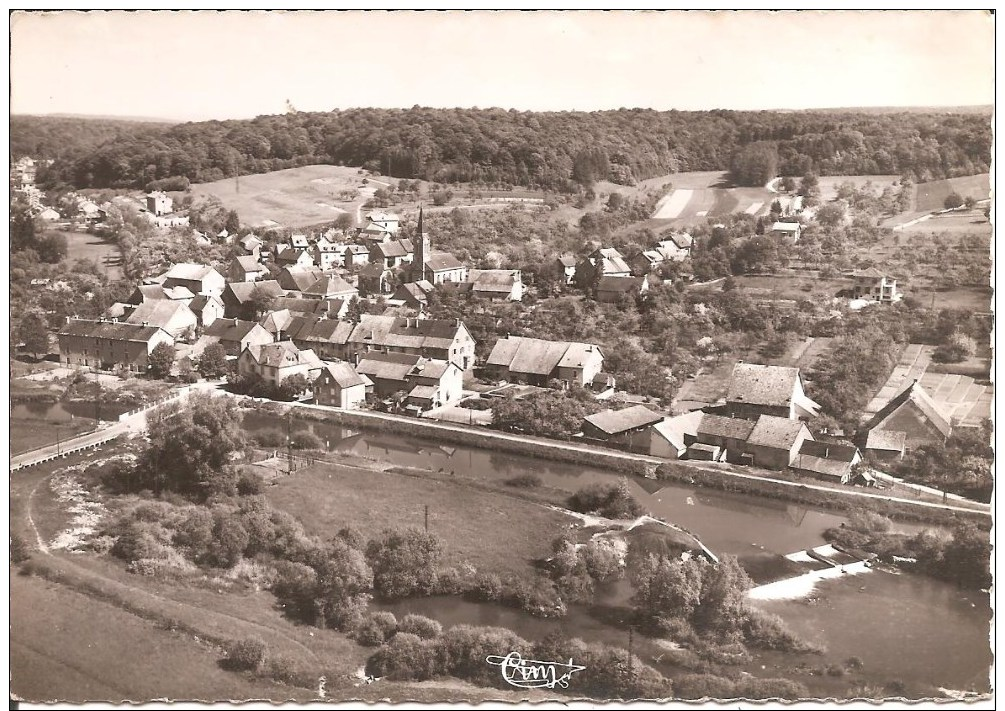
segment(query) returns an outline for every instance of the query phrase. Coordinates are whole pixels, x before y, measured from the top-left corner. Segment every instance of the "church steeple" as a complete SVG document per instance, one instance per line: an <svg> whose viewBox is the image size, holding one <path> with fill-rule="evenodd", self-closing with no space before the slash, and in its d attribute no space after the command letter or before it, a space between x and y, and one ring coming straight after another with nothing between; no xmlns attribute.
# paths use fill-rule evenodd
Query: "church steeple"
<svg viewBox="0 0 1005 711"><path fill-rule="evenodd" d="M428 237L423 228L423 207L420 203L420 209L418 218L417 235L417 247L414 258L415 262L413 269L414 281L420 281L426 279L426 262L430 256L430 247Z"/></svg>

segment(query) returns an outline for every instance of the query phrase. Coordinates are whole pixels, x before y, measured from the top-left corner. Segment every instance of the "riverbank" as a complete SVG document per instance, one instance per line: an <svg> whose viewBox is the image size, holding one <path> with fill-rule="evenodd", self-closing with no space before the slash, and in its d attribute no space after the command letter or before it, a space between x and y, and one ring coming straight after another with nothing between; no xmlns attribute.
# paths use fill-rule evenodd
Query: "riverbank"
<svg viewBox="0 0 1005 711"><path fill-rule="evenodd" d="M304 403L260 403L241 397L243 403L251 409L279 416L293 410L299 418L367 431L417 437L567 463L609 469L625 475L643 476L654 480L660 467L665 471L659 478L720 490L750 494L801 504L808 504L840 511L867 508L890 518L942 525L962 517L987 526L991 507L974 502L964 506L909 499L852 489L831 487L819 483L797 482L758 474L737 472L704 463L667 460L583 444L512 434L368 411L343 410Z"/></svg>

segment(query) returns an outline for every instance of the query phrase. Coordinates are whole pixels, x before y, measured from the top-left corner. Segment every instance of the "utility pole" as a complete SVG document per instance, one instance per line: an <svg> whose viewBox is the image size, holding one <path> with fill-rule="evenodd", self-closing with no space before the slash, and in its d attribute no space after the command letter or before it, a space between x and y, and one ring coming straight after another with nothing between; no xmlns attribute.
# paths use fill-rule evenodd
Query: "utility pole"
<svg viewBox="0 0 1005 711"><path fill-rule="evenodd" d="M291 428L292 420L292 410L287 413L287 445L288 467L288 474L293 474L294 468L292 450Z"/></svg>
<svg viewBox="0 0 1005 711"><path fill-rule="evenodd" d="M425 504L425 530L428 534L429 526L428 528L429 516L429 506Z"/></svg>
<svg viewBox="0 0 1005 711"><path fill-rule="evenodd" d="M57 456L61 455L60 454L60 445L61 447L60 438L60 425L57 423L55 426L56 436Z"/></svg>
<svg viewBox="0 0 1005 711"><path fill-rule="evenodd" d="M102 392L100 377L100 372L96 372L96 380L98 387L98 391L95 402L95 416L96 422L99 426L101 421L100 412Z"/></svg>

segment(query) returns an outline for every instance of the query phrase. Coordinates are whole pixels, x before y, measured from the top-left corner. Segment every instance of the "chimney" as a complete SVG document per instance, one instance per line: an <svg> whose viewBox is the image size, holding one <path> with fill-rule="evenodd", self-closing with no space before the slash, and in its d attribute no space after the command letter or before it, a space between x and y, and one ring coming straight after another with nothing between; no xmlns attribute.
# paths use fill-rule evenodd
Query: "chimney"
<svg viewBox="0 0 1005 711"><path fill-rule="evenodd" d="M148 321L143 321L142 324L143 327L147 327L150 325Z"/></svg>

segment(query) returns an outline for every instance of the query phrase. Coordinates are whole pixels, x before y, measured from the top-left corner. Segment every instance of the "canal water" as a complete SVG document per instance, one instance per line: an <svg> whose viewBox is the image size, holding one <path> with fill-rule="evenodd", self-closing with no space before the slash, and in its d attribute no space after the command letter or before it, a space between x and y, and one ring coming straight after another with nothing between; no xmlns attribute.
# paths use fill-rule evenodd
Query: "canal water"
<svg viewBox="0 0 1005 711"><path fill-rule="evenodd" d="M786 671L802 663L821 668L856 657L863 661L863 671L845 679L794 676L811 687L839 694L854 684L882 685L897 680L911 687L988 690L990 601L986 594L962 590L930 577L875 569L865 573L821 581L808 597L751 602L758 607L781 616L798 634L827 648L824 656L759 653L750 671L759 676L792 676ZM735 554L746 568L763 572L777 557L823 544L823 531L844 521L842 515L764 498L663 483L634 477L627 482L646 510L694 533L716 554ZM499 481L523 474L536 474L544 485L572 492L590 483L616 481L620 475L611 471L384 433L364 433L324 423L299 421L295 428L312 430L333 451L347 452L396 465L454 472L459 476ZM445 598L426 598L378 605L401 615L413 612L437 619L446 626L461 624L504 626L531 640L556 630L588 640L627 646L624 633L595 610L573 607L562 620L543 620L503 606ZM285 419L248 412L244 426L248 432L285 431ZM625 582L601 590L599 601L613 606L625 604L630 593ZM655 666L661 650L651 641L641 639L639 649ZM899 529L913 533L922 527L896 523Z"/></svg>
<svg viewBox="0 0 1005 711"><path fill-rule="evenodd" d="M120 414L127 412L129 408L114 403L102 403L99 411L94 401L79 401L62 400L54 402L44 401L19 403L11 408L11 419L26 419L44 420L50 422L66 422L76 419L95 419L98 413L103 421L116 420Z"/></svg>

